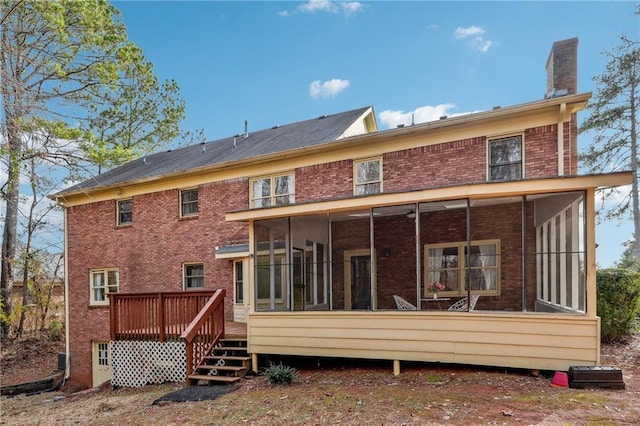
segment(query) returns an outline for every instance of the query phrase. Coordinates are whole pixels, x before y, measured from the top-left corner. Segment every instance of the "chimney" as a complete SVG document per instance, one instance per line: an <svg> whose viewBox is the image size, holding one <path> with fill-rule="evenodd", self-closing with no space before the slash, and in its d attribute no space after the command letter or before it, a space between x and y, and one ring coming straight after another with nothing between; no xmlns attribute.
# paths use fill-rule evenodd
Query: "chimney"
<svg viewBox="0 0 640 426"><path fill-rule="evenodd" d="M578 38L574 38L558 41L554 43L550 52L546 65L547 86L545 98L577 93L577 54Z"/></svg>

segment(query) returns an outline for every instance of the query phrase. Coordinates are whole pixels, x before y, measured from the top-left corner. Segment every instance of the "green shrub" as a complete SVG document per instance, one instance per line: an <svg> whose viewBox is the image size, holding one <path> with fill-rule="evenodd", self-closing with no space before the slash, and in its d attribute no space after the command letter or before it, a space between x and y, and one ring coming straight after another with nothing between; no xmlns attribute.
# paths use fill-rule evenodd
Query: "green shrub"
<svg viewBox="0 0 640 426"><path fill-rule="evenodd" d="M601 340L606 343L613 343L623 341L638 330L638 316L640 312L640 272L623 269L606 269L597 271L597 313L601 318Z"/></svg>
<svg viewBox="0 0 640 426"><path fill-rule="evenodd" d="M63 334L63 328L62 324L59 320L55 319L52 319L49 324L47 330L48 336L50 340L54 341L58 341L62 338Z"/></svg>
<svg viewBox="0 0 640 426"><path fill-rule="evenodd" d="M267 378L270 383L275 385L286 384L290 384L294 381L297 372L295 368L287 366L285 366L281 363L277 365L270 363L270 366L264 370L264 374Z"/></svg>

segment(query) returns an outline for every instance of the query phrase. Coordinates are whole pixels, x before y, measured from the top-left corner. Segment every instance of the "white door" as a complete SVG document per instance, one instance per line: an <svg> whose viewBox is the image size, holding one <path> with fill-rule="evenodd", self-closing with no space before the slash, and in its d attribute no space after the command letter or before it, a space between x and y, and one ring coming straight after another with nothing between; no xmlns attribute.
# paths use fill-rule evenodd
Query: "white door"
<svg viewBox="0 0 640 426"><path fill-rule="evenodd" d="M112 379L111 368L111 357L109 343L107 342L93 342L93 352L92 356L93 362L92 372L93 378L93 386L96 387Z"/></svg>
<svg viewBox="0 0 640 426"><path fill-rule="evenodd" d="M248 300L249 296L248 289L248 264L247 259L235 260L233 264L234 271L233 276L234 284L233 288L234 306L234 321L246 323L247 313L249 306Z"/></svg>

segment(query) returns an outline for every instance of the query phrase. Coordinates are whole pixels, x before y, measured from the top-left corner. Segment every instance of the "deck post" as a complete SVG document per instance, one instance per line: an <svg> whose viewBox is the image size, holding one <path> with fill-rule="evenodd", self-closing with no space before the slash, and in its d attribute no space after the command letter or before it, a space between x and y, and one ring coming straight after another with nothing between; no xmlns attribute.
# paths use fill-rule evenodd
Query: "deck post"
<svg viewBox="0 0 640 426"><path fill-rule="evenodd" d="M115 298L108 294L108 298L110 306L110 335L111 341L115 341L117 336L117 318L115 305L116 303Z"/></svg>
<svg viewBox="0 0 640 426"><path fill-rule="evenodd" d="M258 354L254 353L251 354L252 366L252 370L254 373L258 373L258 367L259 369L258 362Z"/></svg>
<svg viewBox="0 0 640 426"><path fill-rule="evenodd" d="M396 376L400 375L400 360L393 360L393 372L394 376Z"/></svg>
<svg viewBox="0 0 640 426"><path fill-rule="evenodd" d="M164 313L164 294L159 292L158 297L158 314L159 338L160 342L165 342L166 340L165 326Z"/></svg>

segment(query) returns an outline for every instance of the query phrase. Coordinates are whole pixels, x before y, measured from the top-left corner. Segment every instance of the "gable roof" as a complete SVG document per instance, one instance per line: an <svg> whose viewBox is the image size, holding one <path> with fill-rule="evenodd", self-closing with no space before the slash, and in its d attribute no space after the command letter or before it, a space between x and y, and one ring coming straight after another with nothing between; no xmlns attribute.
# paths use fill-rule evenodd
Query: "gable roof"
<svg viewBox="0 0 640 426"><path fill-rule="evenodd" d="M377 130L372 107L365 107L331 115L325 115L312 119L242 134L217 140L144 156L58 192L55 196L72 194L77 192L125 184L222 164L259 157L280 152L284 152L317 145L329 143L351 136ZM373 124L366 124L370 116Z"/></svg>

